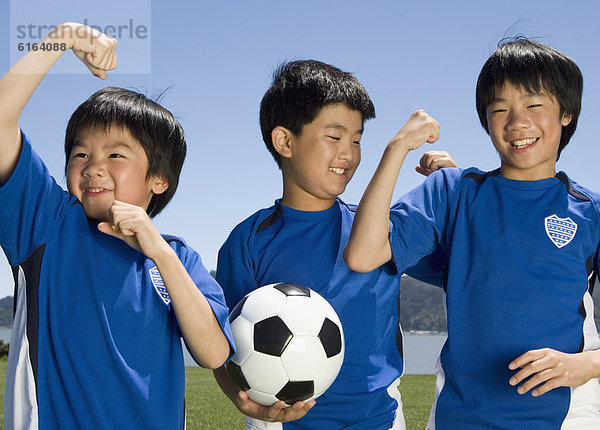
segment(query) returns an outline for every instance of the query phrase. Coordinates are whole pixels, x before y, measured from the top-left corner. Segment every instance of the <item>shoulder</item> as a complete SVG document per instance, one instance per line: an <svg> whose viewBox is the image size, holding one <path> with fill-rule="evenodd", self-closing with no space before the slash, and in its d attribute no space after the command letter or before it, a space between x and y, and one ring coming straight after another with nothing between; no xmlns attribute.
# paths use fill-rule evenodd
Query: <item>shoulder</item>
<svg viewBox="0 0 600 430"><path fill-rule="evenodd" d="M282 211L280 206L276 204L270 207L261 209L251 215L238 224L232 231L232 233L240 234L256 233L256 232L267 228L276 223L282 217Z"/></svg>
<svg viewBox="0 0 600 430"><path fill-rule="evenodd" d="M190 273L197 270L205 271L206 269L199 253L188 244L182 237L168 234L163 234L162 237L170 246L175 252L180 260L188 271Z"/></svg>
<svg viewBox="0 0 600 430"><path fill-rule="evenodd" d="M575 198L583 201L588 200L597 205L600 203L600 193L592 190L579 184L568 176L566 173L561 171L557 173L556 177L564 183L570 195Z"/></svg>
<svg viewBox="0 0 600 430"><path fill-rule="evenodd" d="M233 243L246 242L259 231L266 229L276 223L281 217L281 212L278 205L274 205L270 207L261 209L251 215L235 226L229 235L223 246L224 247L230 246Z"/></svg>
<svg viewBox="0 0 600 430"><path fill-rule="evenodd" d="M484 171L476 167L471 167L467 168L445 168L433 174L440 172L437 181L444 184L444 186L452 188L459 188L471 186L478 186L489 180L493 180L499 176L499 169L491 171Z"/></svg>
<svg viewBox="0 0 600 430"><path fill-rule="evenodd" d="M555 176L564 183L569 196L576 201L583 203L587 203L591 205L596 216L596 221L600 223L600 193L592 190L579 184L567 176L566 172L560 172Z"/></svg>
<svg viewBox="0 0 600 430"><path fill-rule="evenodd" d="M430 174L421 185L416 187L413 191L414 194L419 195L436 195L445 194L450 195L459 184L467 179L470 174L486 173L474 168L465 169L459 168L444 168Z"/></svg>
<svg viewBox="0 0 600 430"><path fill-rule="evenodd" d="M474 168L465 169L461 168L444 168L434 172L427 177L424 182L425 186L432 186L435 184L443 184L447 185L456 183L465 177L468 173L473 172L480 172L478 169Z"/></svg>
<svg viewBox="0 0 600 430"><path fill-rule="evenodd" d="M175 249L187 248L188 246L185 240L181 237L173 235L167 234L162 234L163 239L166 241Z"/></svg>
<svg viewBox="0 0 600 430"><path fill-rule="evenodd" d="M339 204L340 212L345 213L350 213L354 214L357 210L358 205L357 204L353 204L347 203L342 200L338 197L337 200Z"/></svg>
<svg viewBox="0 0 600 430"><path fill-rule="evenodd" d="M168 234L162 234L163 239L167 242L176 253L182 261L185 261L189 255L197 255L196 251L192 249L182 237Z"/></svg>

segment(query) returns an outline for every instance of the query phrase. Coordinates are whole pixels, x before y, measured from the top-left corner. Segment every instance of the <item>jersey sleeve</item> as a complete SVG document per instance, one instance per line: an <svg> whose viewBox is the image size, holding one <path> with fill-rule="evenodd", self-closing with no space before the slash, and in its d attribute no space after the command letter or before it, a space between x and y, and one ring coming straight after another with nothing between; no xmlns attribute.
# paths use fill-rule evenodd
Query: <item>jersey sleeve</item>
<svg viewBox="0 0 600 430"><path fill-rule="evenodd" d="M3 248L11 265L18 265L38 247L47 241L67 209L76 199L63 190L50 175L47 168L40 158L33 150L26 136L22 133L23 144L19 160L15 170L7 182L0 189L0 244Z"/></svg>
<svg viewBox="0 0 600 430"><path fill-rule="evenodd" d="M215 279L209 273L202 263L200 255L194 250L180 241L172 241L170 246L174 247L191 278L208 302L230 346L230 358L235 351L234 343L229 321L229 314L222 289Z"/></svg>
<svg viewBox="0 0 600 430"><path fill-rule="evenodd" d="M249 243L252 232L248 226L242 223L233 230L226 241L220 249L218 254L216 279L223 289L227 303L230 309L233 309L242 298L249 292L254 290L259 286L256 280L254 273Z"/></svg>
<svg viewBox="0 0 600 430"><path fill-rule="evenodd" d="M448 217L451 194L460 175L461 169L443 169L432 174L420 185L399 199L392 207L390 211L390 243L394 260L399 271L403 272L408 268L420 264L420 272L431 270L436 271L436 260L426 259L419 264L419 261L432 253L442 246Z"/></svg>
<svg viewBox="0 0 600 430"><path fill-rule="evenodd" d="M440 287L444 285L446 265L447 258L446 257L446 252L439 246L434 252L424 257L413 266L406 269L405 273L414 278L424 282L430 284Z"/></svg>

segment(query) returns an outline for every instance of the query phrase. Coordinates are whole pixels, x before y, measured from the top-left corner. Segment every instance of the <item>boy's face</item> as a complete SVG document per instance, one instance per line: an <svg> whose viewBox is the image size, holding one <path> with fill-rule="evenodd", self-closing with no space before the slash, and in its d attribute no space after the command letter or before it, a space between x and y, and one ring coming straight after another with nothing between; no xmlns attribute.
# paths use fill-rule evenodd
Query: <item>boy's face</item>
<svg viewBox="0 0 600 430"><path fill-rule="evenodd" d="M297 209L315 211L329 208L337 196L343 193L360 162L361 156L360 140L362 136L362 117L359 111L351 109L346 104L335 104L324 107L313 121L303 127L301 135L289 134L289 153L282 155L282 170L284 174L284 194L282 203Z"/></svg>
<svg viewBox="0 0 600 430"><path fill-rule="evenodd" d="M571 120L570 116L561 116L559 104L554 96L545 92L537 94L528 93L524 88L515 86L507 82L496 94L495 99L487 107L487 117L489 133L493 144L501 158L501 174L509 179L524 180L537 180L549 178L555 176L555 166L560 139L563 126L568 125Z"/></svg>
<svg viewBox="0 0 600 430"><path fill-rule="evenodd" d="M127 129L113 125L108 131L91 129L84 129L76 136L67 166L67 185L69 192L77 197L81 202L88 217L101 221L109 221L109 210L115 200L147 208L154 194L163 193L167 188L166 183L155 177L146 178L149 164L145 151L138 141L133 138Z"/></svg>

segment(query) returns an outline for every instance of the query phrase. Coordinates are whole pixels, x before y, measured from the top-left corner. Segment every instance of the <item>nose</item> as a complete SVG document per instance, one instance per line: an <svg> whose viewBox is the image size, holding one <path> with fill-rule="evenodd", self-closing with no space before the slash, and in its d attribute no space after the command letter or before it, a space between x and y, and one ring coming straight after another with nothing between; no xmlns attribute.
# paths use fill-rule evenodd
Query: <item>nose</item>
<svg viewBox="0 0 600 430"><path fill-rule="evenodd" d="M82 171L83 176L88 177L102 177L106 175L106 171L103 163L99 161L95 158L90 158L90 159Z"/></svg>
<svg viewBox="0 0 600 430"><path fill-rule="evenodd" d="M338 154L338 158L347 162L347 163L351 163L356 156L355 153L356 151L360 151L360 147L354 148L352 143L350 140L342 142Z"/></svg>
<svg viewBox="0 0 600 430"><path fill-rule="evenodd" d="M507 130L511 131L515 131L525 129L530 127L532 123L526 110L519 109L521 110L513 110L510 115L509 120L506 125Z"/></svg>

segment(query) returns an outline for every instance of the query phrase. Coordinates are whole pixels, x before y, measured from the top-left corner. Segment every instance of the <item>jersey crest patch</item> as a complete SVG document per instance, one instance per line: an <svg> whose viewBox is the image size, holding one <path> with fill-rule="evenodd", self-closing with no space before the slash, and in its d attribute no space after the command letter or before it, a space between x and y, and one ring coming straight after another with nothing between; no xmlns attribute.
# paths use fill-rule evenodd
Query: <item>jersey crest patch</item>
<svg viewBox="0 0 600 430"><path fill-rule="evenodd" d="M555 214L547 217L544 219L546 233L552 242L559 248L561 248L571 242L576 233L578 225L569 218L560 218Z"/></svg>
<svg viewBox="0 0 600 430"><path fill-rule="evenodd" d="M155 289L159 296L166 305L170 304L171 300L163 281L159 271L156 266L149 269L149 274L153 285Z"/></svg>

